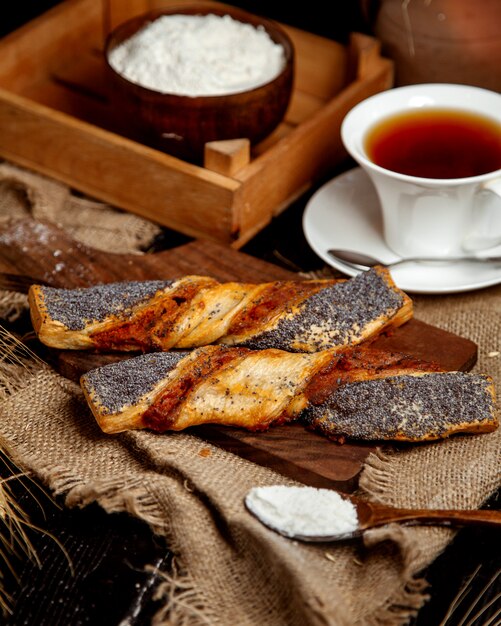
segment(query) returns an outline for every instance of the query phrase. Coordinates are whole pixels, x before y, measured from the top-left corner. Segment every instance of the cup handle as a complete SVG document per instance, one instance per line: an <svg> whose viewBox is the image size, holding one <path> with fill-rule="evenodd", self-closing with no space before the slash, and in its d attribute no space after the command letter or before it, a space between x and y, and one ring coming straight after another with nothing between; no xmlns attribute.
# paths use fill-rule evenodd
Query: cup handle
<svg viewBox="0 0 501 626"><path fill-rule="evenodd" d="M490 248L497 246L501 244L501 233L495 234L491 236L474 234L469 235L463 245L464 249L472 251ZM497 177L482 184L482 185L478 193L489 192L493 193L501 198L501 177ZM499 209L501 209L501 201L499 204Z"/></svg>
<svg viewBox="0 0 501 626"><path fill-rule="evenodd" d="M485 190L491 191L496 194L500 196L501 196L501 177L498 177L486 182L482 185L482 189Z"/></svg>

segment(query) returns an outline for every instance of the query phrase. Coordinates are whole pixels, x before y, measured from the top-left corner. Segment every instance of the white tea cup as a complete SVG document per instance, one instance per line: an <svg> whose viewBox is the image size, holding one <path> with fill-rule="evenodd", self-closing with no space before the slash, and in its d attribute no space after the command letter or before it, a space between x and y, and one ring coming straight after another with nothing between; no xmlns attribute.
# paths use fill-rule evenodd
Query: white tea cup
<svg viewBox="0 0 501 626"><path fill-rule="evenodd" d="M362 101L349 111L342 122L341 137L346 150L366 172L374 185L381 206L384 237L387 244L397 255L404 257L432 256L436 257L459 256L465 253L501 245L501 94L481 88L466 85L433 83L404 86L381 92ZM455 162L457 154L469 158L478 149L465 148L454 151L452 147L461 134L455 130L449 136L429 125L436 122L434 116L443 122L445 128L457 119L465 124L472 120L487 124L487 147L478 148L479 158L493 150L493 158L483 165L488 171L467 170L457 169ZM437 178L440 158L432 174L420 172L432 166L433 158L418 159L422 149L431 149L432 157L440 153L440 147L452 149L452 154L441 162L452 170ZM389 169L383 151L383 140L387 142L390 157L395 157L391 166L401 170ZM423 147L410 143L427 140L431 144ZM421 169L405 169L409 158L409 167L421 164ZM472 139L475 143L482 133L478 133ZM400 135L396 135L396 127L400 124ZM413 119L415 124L428 124L412 127ZM375 139L378 132L383 139ZM391 155L392 140L395 150Z"/></svg>

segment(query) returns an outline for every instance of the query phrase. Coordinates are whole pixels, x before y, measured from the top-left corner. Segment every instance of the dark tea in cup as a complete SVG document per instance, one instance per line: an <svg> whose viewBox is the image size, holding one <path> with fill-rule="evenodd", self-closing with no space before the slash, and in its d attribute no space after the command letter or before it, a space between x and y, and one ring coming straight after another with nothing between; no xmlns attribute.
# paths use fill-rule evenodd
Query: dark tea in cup
<svg viewBox="0 0 501 626"><path fill-rule="evenodd" d="M341 137L346 150L370 177L379 200L383 233L386 244L398 255L404 257L453 257L501 245L501 94L469 85L431 83L411 85L385 90L361 101L348 112L341 125Z"/></svg>
<svg viewBox="0 0 501 626"><path fill-rule="evenodd" d="M388 116L372 126L366 133L364 148L367 155L376 165L395 172L411 176L438 179L454 179L478 176L501 169L501 126L496 120L468 111L425 107Z"/></svg>

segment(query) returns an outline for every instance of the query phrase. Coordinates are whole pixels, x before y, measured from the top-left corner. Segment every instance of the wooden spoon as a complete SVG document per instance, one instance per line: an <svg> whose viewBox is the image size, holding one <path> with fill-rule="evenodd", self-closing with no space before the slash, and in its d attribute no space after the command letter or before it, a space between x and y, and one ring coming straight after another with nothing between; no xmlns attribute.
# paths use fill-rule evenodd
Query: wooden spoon
<svg viewBox="0 0 501 626"><path fill-rule="evenodd" d="M407 509L376 504L350 497L356 508L359 522L358 529L358 535L368 529L391 523L402 523L409 525L430 524L444 526L462 526L469 525L494 526L501 528L501 511L487 510Z"/></svg>
<svg viewBox="0 0 501 626"><path fill-rule="evenodd" d="M481 525L501 528L501 511L487 510L454 510L404 509L372 503L356 497L338 493L332 490L306 487L272 486L252 489L246 497L245 503L249 511L268 527L291 539L309 542L329 542L349 539L360 536L366 530L392 523L401 523L409 525L428 524L447 526ZM335 532L329 531L326 524L319 525L319 520L325 519L332 514L332 528L336 528ZM339 514L338 522L333 518ZM337 505L336 498L341 506Z"/></svg>

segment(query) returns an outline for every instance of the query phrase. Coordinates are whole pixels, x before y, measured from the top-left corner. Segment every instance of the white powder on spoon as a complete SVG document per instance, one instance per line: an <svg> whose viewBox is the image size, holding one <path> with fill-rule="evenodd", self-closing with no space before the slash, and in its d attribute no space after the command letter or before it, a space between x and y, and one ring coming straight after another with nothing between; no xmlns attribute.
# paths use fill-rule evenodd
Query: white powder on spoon
<svg viewBox="0 0 501 626"><path fill-rule="evenodd" d="M108 59L114 70L132 82L158 92L190 96L215 95L235 93L247 90L269 82L278 75L284 66L285 58L283 47L272 40L264 28L240 22L227 15L219 16L214 14L202 15L173 14L162 16L151 22L110 52Z"/></svg>
<svg viewBox="0 0 501 626"><path fill-rule="evenodd" d="M304 537L331 536L341 538L354 532L358 529L358 519L356 508L352 502L333 490L308 487L300 487L276 485L267 487L257 487L250 490L245 499L246 507L267 526L288 537L300 536Z"/></svg>

